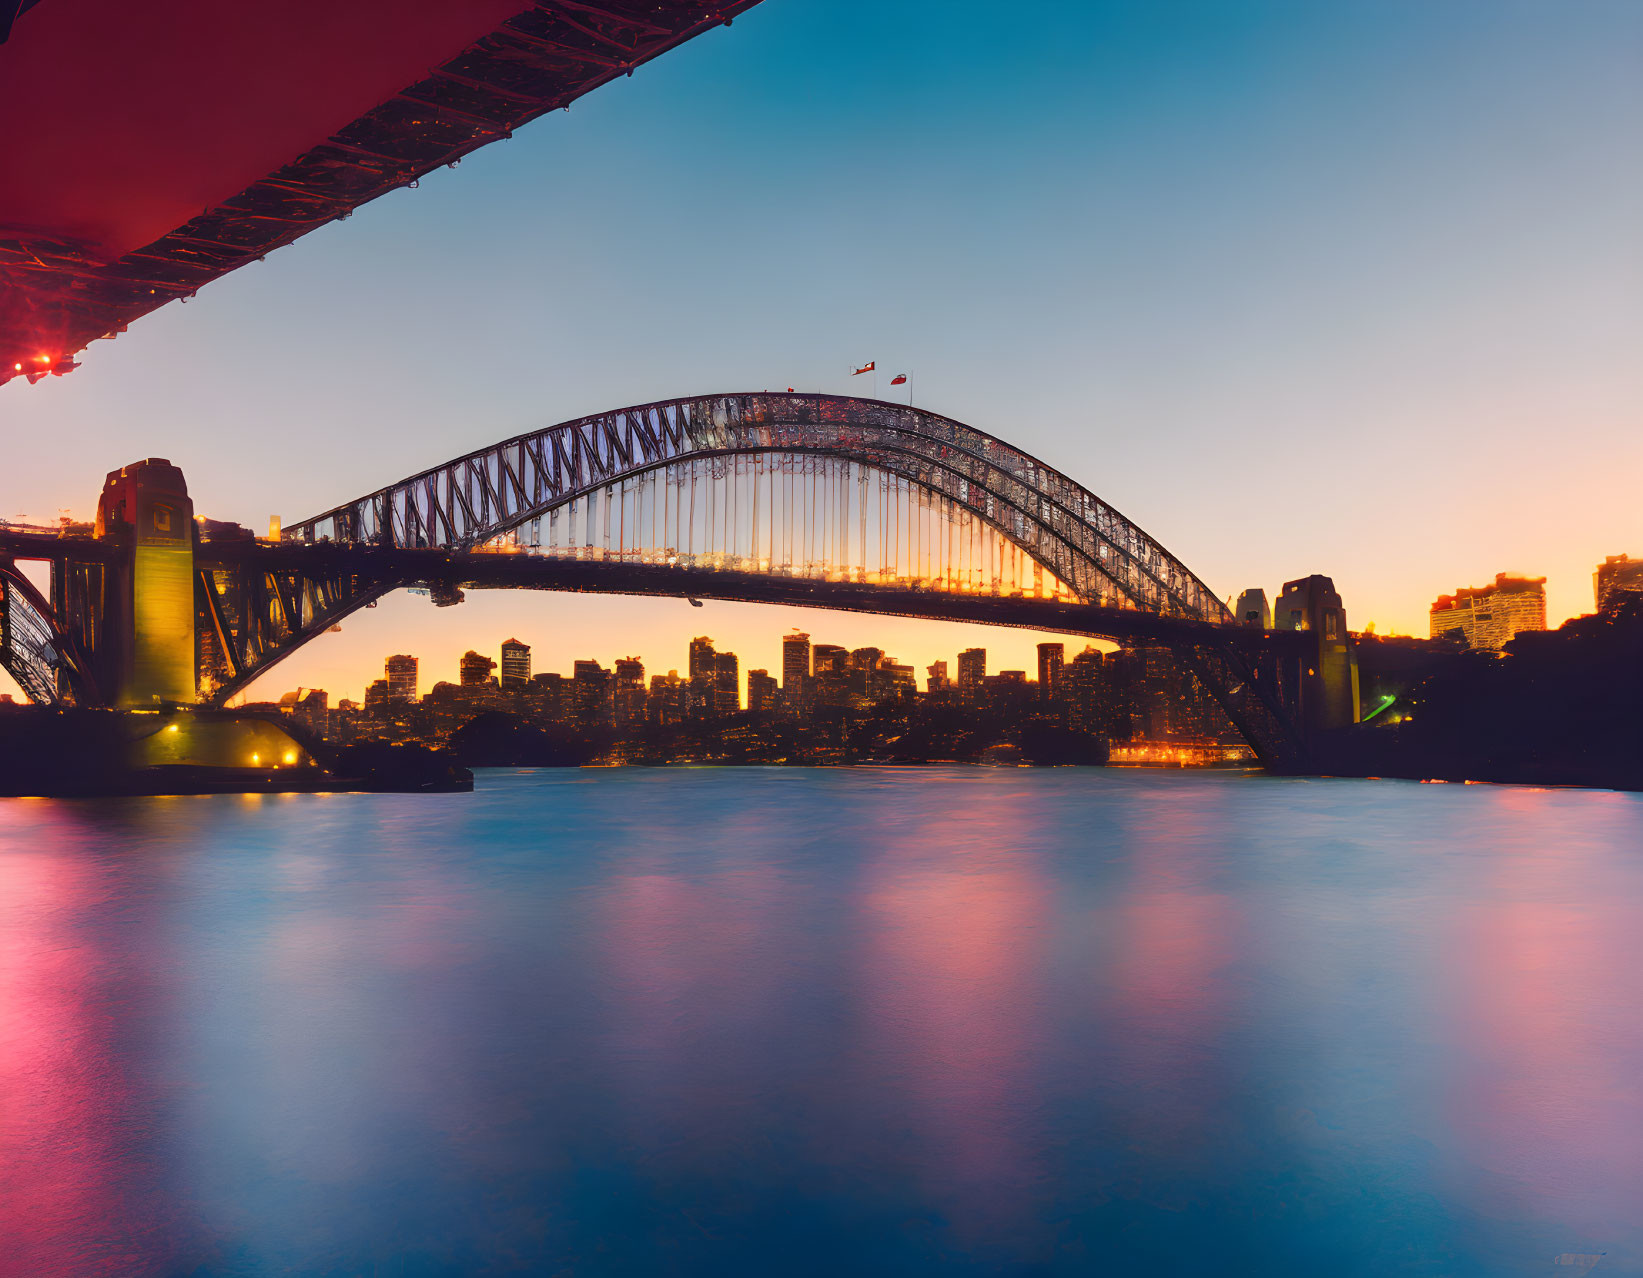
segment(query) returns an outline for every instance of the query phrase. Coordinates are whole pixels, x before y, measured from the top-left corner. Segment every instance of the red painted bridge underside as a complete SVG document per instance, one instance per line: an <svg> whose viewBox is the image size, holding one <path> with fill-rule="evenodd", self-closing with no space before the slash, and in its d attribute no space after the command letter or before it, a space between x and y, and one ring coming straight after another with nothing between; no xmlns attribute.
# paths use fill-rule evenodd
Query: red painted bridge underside
<svg viewBox="0 0 1643 1278"><path fill-rule="evenodd" d="M0 36L13 18L0 52L0 120L5 124L0 180L0 379L57 368L90 341L120 331L129 321L514 129L751 7L757 0L268 0L149 0L0 0Z"/></svg>

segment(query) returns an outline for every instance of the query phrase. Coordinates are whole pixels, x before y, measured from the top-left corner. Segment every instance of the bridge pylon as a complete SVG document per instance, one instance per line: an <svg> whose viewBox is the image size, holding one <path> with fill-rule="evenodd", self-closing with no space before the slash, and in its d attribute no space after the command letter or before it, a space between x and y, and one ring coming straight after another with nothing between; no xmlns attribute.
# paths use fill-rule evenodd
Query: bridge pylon
<svg viewBox="0 0 1643 1278"><path fill-rule="evenodd" d="M159 702L192 703L197 700L193 508L181 470L165 459L149 458L109 473L99 500L95 536L114 543L121 550L105 575L99 614L94 625L96 659L109 700L118 708L144 708Z"/></svg>
<svg viewBox="0 0 1643 1278"><path fill-rule="evenodd" d="M1287 582L1273 610L1275 629L1305 632L1310 640L1300 652L1283 658L1280 671L1282 694L1300 728L1303 737L1310 745L1322 734L1348 727L1360 721L1358 665L1355 646L1348 630L1344 604L1330 577L1315 574Z"/></svg>

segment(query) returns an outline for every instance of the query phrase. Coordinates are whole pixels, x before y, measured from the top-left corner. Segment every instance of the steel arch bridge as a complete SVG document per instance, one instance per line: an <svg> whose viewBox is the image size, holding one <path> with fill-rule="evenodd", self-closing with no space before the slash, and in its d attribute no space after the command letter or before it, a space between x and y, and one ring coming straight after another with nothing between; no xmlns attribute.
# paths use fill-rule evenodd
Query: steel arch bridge
<svg viewBox="0 0 1643 1278"><path fill-rule="evenodd" d="M207 533L194 548L201 698L220 705L302 645L398 587L426 586L436 602L455 603L464 587L526 588L749 600L1015 626L1170 646L1193 671L1267 765L1292 769L1305 757L1308 733L1298 692L1309 636L1237 627L1217 596L1161 544L1088 489L1001 439L957 421L905 405L849 397L761 392L666 400L564 422L480 449L288 527L277 543ZM34 698L55 678L58 697L93 704L117 678L95 655L105 619L89 606L111 548L93 542L84 548L88 563L54 577L53 608L11 592L30 624L0 656ZM77 567L60 541L52 554Z"/></svg>
<svg viewBox="0 0 1643 1278"><path fill-rule="evenodd" d="M941 502L950 513L991 527L1087 603L1214 623L1231 622L1230 612L1202 582L1153 538L1079 484L1020 450L973 427L913 407L848 397L760 393L701 397L653 403L562 423L473 452L295 525L285 534L298 542L470 551L576 501L686 463L715 461L714 479L740 478L735 460L758 456L816 460L798 469L812 476L825 475L820 458L894 478ZM737 511L734 526L716 530L760 560L759 529ZM829 559L823 571L850 567ZM803 571L816 571L817 561L806 559Z"/></svg>

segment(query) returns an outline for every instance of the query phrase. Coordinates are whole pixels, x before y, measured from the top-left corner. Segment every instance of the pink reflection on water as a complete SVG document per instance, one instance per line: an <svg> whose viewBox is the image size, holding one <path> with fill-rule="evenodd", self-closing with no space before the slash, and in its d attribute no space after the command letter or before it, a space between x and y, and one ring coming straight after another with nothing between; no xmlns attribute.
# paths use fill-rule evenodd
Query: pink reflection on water
<svg viewBox="0 0 1643 1278"><path fill-rule="evenodd" d="M139 975L122 971L116 958L94 946L99 932L84 916L106 907L120 889L108 860L82 854L87 833L61 805L0 800L0 1014L0 1272L33 1275L65 1274L88 1275L167 1271L186 1243L143 1144L155 1121L151 1103L115 1035L125 1018L120 1003L143 995Z"/></svg>
<svg viewBox="0 0 1643 1278"><path fill-rule="evenodd" d="M1447 965L1452 1038L1460 1046L1448 1096L1449 1120L1468 1160L1501 1178L1500 1213L1513 1213L1535 1204L1577 1221L1589 1214L1612 1221L1636 1212L1635 1187L1643 1182L1643 1015L1636 992L1643 951L1634 866L1624 840L1593 838L1604 817L1591 809L1602 796L1589 796L1580 826L1567 827L1566 795L1504 789L1497 801L1508 813L1492 858L1471 862L1478 881L1450 927Z"/></svg>
<svg viewBox="0 0 1643 1278"><path fill-rule="evenodd" d="M1231 894L1216 889L1215 880L1224 841L1207 796L1187 792L1157 798L1129 831L1131 876L1119 900L1113 903L1113 943L1108 955L1113 996L1107 1015L1116 1070L1132 1100L1121 1120L1133 1140L1154 1147L1187 1148L1207 1136L1222 1119L1226 1070L1218 1055L1218 1036L1236 1015L1227 970L1248 944L1242 908Z"/></svg>
<svg viewBox="0 0 1643 1278"><path fill-rule="evenodd" d="M859 1045L866 1085L891 1087L898 1093L883 1104L911 1145L902 1151L933 1193L964 1209L952 1223L963 1232L1024 1214L1026 1192L1039 1174L1040 1137L1031 1131L1046 1013L1041 979L1052 916L1050 893L1036 852L1025 847L1039 821L1032 804L1001 781L953 791L955 802L942 817L905 832L865 869L861 986L864 1016Z"/></svg>
<svg viewBox="0 0 1643 1278"><path fill-rule="evenodd" d="M720 862L676 864L663 852L634 856L632 871L618 875L601 889L598 966L604 1018L605 1061L624 1100L618 1111L632 1141L653 1143L659 1130L687 1129L715 1144L728 1144L758 1125L757 1110L772 1103L770 1080L756 1075L772 1049L759 1037L781 1019L780 1005L793 956L788 897L779 870L732 855ZM737 830L724 829L721 843L736 847Z"/></svg>

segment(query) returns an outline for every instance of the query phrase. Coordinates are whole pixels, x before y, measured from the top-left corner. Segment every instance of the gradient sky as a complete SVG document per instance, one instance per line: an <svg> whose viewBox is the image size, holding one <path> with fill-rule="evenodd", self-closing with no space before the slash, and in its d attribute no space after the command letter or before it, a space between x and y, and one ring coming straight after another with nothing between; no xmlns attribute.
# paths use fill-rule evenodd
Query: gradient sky
<svg viewBox="0 0 1643 1278"><path fill-rule="evenodd" d="M1643 6L1631 0L1142 1L997 6L954 0L769 0L745 16L493 146L141 321L117 341L95 343L74 375L0 388L0 516L90 515L105 471L148 454L183 466L200 512L264 528L274 512L289 522L506 435L606 408L685 394L770 387L866 392L844 374L851 360L914 373L915 402L1005 437L1077 478L1155 535L1223 596L1317 571L1334 576L1353 624L1422 633L1432 597L1508 570L1547 576L1551 621L1591 609L1591 567L1606 554L1643 552ZM392 650L421 655L425 684L454 676L460 651L517 635L536 646L538 670L636 652L653 672L682 666L689 636L709 633L752 666L779 667L778 638L791 625L851 646L874 641L918 666L981 642L999 666L1028 666L1034 634L749 606L476 592L456 610L401 595L310 646L253 690L269 697L301 683L355 698Z"/></svg>

